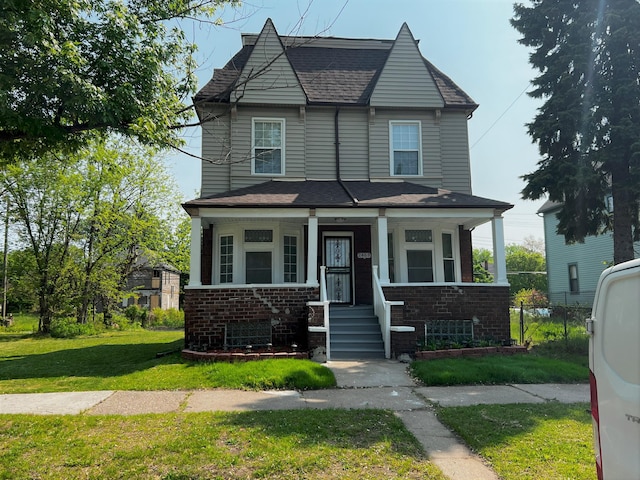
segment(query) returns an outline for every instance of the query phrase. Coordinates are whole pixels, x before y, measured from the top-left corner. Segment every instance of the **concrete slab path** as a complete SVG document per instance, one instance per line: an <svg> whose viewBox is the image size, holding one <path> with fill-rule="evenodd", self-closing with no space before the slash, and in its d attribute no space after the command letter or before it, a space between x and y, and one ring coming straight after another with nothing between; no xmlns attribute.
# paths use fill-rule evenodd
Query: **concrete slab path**
<svg viewBox="0 0 640 480"><path fill-rule="evenodd" d="M424 387L417 385L407 372L407 364L386 360L370 361L333 361L326 363L336 377L338 388L329 390L299 391L273 391L253 392L230 390L175 391L106 391L0 395L0 414L47 414L130 415L146 413L267 410L340 408L349 409L375 408L393 410L420 442L431 460L451 479L494 480L498 478L494 471L470 450L438 420L432 405L451 406L463 406L483 404L533 403L552 401L571 402L589 402L589 385L563 385L559 384L443 387Z"/></svg>

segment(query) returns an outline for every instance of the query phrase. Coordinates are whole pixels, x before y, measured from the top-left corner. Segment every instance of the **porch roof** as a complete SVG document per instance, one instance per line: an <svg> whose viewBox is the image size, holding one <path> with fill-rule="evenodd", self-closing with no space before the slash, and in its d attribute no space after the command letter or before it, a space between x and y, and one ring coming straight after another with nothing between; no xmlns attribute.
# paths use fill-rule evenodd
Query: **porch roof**
<svg viewBox="0 0 640 480"><path fill-rule="evenodd" d="M182 204L185 209L196 208L219 208L223 207L246 208L271 208L275 207L306 208L352 208L356 207L379 208L420 208L437 209L442 208L493 209L500 213L512 208L512 204L471 195L416 184L404 181L382 182L358 181L276 181L272 180L260 184L195 199Z"/></svg>

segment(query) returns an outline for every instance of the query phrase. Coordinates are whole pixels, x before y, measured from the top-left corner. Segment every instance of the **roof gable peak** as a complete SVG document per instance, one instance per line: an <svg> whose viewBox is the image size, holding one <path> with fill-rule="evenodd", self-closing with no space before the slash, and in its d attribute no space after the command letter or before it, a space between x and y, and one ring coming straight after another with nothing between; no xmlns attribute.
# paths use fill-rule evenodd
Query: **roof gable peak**
<svg viewBox="0 0 640 480"><path fill-rule="evenodd" d="M405 21L401 27L396 37L371 95L370 104L374 106L396 106L407 107L440 108L444 107L444 101L432 75L425 64L421 53L411 31Z"/></svg>
<svg viewBox="0 0 640 480"><path fill-rule="evenodd" d="M253 103L291 104L302 105L307 104L307 98L301 86L297 75L289 60L286 50L272 20L268 17L261 32L256 39L252 50L244 66L235 90L232 96L233 100L240 102Z"/></svg>

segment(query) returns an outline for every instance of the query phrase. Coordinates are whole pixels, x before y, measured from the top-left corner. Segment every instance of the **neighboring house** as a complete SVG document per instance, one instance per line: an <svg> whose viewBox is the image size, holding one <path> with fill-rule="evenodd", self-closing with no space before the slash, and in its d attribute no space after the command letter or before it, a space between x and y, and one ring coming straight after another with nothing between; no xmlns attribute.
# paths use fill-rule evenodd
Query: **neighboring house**
<svg viewBox="0 0 640 480"><path fill-rule="evenodd" d="M567 244L563 235L557 234L557 227L558 221L556 215L562 205L547 200L537 212L543 215L548 285L548 298L551 303L557 305L578 305L590 307L593 301L598 280L600 275L604 269L613 264L613 240L612 233L586 237L584 243ZM635 252L640 251L640 244L635 244Z"/></svg>
<svg viewBox="0 0 640 480"><path fill-rule="evenodd" d="M137 265L135 269L127 278L127 290L133 294L123 300L123 307L134 305L138 305L151 310L155 308L168 309L179 309L180 277L180 272L172 266L160 263L152 265L146 262Z"/></svg>
<svg viewBox="0 0 640 480"><path fill-rule="evenodd" d="M292 345L309 349L316 359L375 355L373 341L369 342L353 317L377 317L373 335L379 337L379 355L388 357L415 352L417 342L424 341L427 321L443 320L452 328L472 328L474 337L509 341L509 292L504 261L503 213L513 205L472 195L467 123L477 106L456 84L423 57L406 23L394 40L280 36L269 19L260 34L242 34L242 48L198 93L195 100L202 124L202 197L183 204L192 219L190 282L185 291L185 344L190 349L210 349L249 344ZM495 284L473 284L471 229L489 221L494 227Z"/></svg>

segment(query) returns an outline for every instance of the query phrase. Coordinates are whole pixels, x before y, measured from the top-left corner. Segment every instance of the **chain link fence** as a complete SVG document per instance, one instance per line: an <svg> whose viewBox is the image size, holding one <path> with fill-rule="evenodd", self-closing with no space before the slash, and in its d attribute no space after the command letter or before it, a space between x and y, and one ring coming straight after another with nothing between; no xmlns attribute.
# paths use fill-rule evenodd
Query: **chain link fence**
<svg viewBox="0 0 640 480"><path fill-rule="evenodd" d="M528 304L522 303L512 306L511 313L512 337L516 339L520 345L530 346L551 343L558 345L564 344L565 350L578 350L582 352L585 348L587 336L585 320L591 315L591 305L546 303Z"/></svg>

